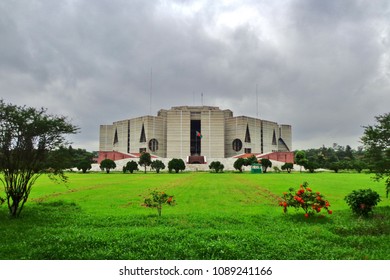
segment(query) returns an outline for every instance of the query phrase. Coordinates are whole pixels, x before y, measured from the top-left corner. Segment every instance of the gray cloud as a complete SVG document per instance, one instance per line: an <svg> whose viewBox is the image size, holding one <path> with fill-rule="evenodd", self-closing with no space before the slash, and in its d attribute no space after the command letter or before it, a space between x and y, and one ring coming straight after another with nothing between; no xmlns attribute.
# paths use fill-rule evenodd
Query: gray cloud
<svg viewBox="0 0 390 280"><path fill-rule="evenodd" d="M226 3L214 1L70 1L3 1L0 5L0 96L7 102L47 107L51 113L68 115L81 129L81 133L73 137L74 145L92 150L98 149L98 125L150 113L150 93L152 92L152 114L156 114L159 109L188 104L200 105L203 92L203 103L230 109L237 115L248 115L293 125L294 148L310 148L334 143L356 146L362 133L362 125L373 124L375 115L388 112L390 101L390 7L388 1L241 1ZM256 109L256 91L260 102Z"/></svg>

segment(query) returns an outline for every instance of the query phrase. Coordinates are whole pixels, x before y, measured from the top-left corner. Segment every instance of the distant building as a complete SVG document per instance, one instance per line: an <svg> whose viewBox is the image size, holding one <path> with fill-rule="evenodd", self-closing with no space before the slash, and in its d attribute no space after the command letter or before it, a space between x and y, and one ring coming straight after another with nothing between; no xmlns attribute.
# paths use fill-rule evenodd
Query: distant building
<svg viewBox="0 0 390 280"><path fill-rule="evenodd" d="M250 154L254 154L259 157L263 157L286 162L293 162L292 143L292 130L291 125L279 124L275 122L244 116L234 117L231 110L222 110L217 107L207 106L178 106L167 110L161 109L156 116L143 116L114 122L113 124L100 126L99 162L105 158L118 159L137 157L143 152L147 152L156 157L167 158L181 158L190 163L203 163L210 159L221 158L240 157Z"/></svg>

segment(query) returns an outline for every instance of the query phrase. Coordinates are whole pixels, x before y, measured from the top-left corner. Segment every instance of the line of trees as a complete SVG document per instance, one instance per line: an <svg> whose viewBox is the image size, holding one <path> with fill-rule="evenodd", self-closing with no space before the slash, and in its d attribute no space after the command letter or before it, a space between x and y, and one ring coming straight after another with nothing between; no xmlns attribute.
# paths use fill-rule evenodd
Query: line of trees
<svg viewBox="0 0 390 280"><path fill-rule="evenodd" d="M360 173L364 169L370 168L369 167L365 158L365 153L362 146L356 150L352 149L349 145L345 146L341 146L335 143L332 147L328 147L322 146L321 148L296 151L295 154L295 163L303 167L310 172L314 172L315 170L320 168L332 170L336 172L336 173L340 170L355 170Z"/></svg>

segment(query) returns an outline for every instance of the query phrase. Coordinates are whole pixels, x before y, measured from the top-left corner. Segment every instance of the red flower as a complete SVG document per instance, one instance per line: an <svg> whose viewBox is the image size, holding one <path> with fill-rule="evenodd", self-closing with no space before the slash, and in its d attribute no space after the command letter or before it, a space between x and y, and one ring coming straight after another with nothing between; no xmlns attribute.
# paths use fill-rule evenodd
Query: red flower
<svg viewBox="0 0 390 280"><path fill-rule="evenodd" d="M307 213L306 212L304 216L306 217L304 218L309 218L309 214Z"/></svg>
<svg viewBox="0 0 390 280"><path fill-rule="evenodd" d="M306 188L307 191L311 192L312 190L310 188Z"/></svg>
<svg viewBox="0 0 390 280"><path fill-rule="evenodd" d="M332 214L333 213L332 210L328 210L328 214Z"/></svg>

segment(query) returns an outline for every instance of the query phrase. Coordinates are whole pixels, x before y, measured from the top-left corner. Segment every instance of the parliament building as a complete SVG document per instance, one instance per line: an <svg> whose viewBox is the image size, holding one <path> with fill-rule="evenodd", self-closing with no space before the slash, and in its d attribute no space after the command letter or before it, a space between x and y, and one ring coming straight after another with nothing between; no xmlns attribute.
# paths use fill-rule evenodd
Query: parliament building
<svg viewBox="0 0 390 280"><path fill-rule="evenodd" d="M274 122L246 116L233 116L233 112L228 109L222 110L218 107L208 106L178 106L168 110L162 109L158 111L157 116L144 116L118 121L108 125L100 125L99 154L99 162L107 157L114 160L137 157L143 152L149 152L153 157L168 158L180 158L189 163L204 163L212 159L237 157L252 154L261 157L267 155L274 154L274 159L286 162L291 162L292 150L292 130L291 125L281 124Z"/></svg>

